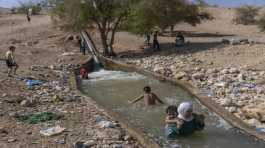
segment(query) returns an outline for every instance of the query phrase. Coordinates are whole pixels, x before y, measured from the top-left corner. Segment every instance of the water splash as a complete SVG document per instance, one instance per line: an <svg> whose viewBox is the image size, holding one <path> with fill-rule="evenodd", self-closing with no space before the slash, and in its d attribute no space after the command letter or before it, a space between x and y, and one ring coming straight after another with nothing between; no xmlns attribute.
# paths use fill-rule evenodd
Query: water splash
<svg viewBox="0 0 265 148"><path fill-rule="evenodd" d="M145 76L135 73L130 73L118 71L110 71L102 69L102 70L97 71L89 74L88 77L89 77L89 81L93 82L97 81L114 80L140 80L145 78Z"/></svg>

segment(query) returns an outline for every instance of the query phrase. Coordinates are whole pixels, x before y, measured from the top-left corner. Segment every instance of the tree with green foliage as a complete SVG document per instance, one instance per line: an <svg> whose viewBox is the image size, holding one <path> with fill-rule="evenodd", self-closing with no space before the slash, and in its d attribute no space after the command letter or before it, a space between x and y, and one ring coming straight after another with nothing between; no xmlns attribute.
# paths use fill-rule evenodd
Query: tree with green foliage
<svg viewBox="0 0 265 148"><path fill-rule="evenodd" d="M256 23L257 22L256 17L259 13L260 8L259 8L252 6L247 5L237 8L236 9L236 16L234 20L233 20L236 24L251 25Z"/></svg>
<svg viewBox="0 0 265 148"><path fill-rule="evenodd" d="M145 32L149 32L158 29L163 31L167 28L170 27L172 32L173 32L174 26L179 23L181 22L185 22L190 24L194 26L200 23L201 23L202 20L207 19L212 19L211 15L206 12L202 11L199 6L188 2L185 0L166 0L168 1L160 0L142 0L139 4L132 8L132 12L130 17L127 22L127 29L135 33L140 34Z"/></svg>
<svg viewBox="0 0 265 148"><path fill-rule="evenodd" d="M115 35L117 31L122 30L133 32L138 34L142 34L148 31L152 31L157 28L162 30L167 28L180 22L187 22L193 25L200 23L202 19L207 18L201 11L199 7L194 4L190 4L184 0L112 0L50 0L52 5L56 6L53 11L52 16L53 20L60 23L67 29L78 31L92 27L96 29L99 33L101 38L101 42L103 47L103 51L104 55L110 56L115 54L113 50L113 46L115 39Z"/></svg>
<svg viewBox="0 0 265 148"><path fill-rule="evenodd" d="M210 5L204 0L195 0L195 2L198 6L203 7L208 7Z"/></svg>
<svg viewBox="0 0 265 148"><path fill-rule="evenodd" d="M111 56L115 54L113 50L113 46L115 37L115 35L123 21L128 17L129 7L133 0L63 0L65 1L59 0L54 0L56 7L53 12L53 15L60 20L67 21L67 27L76 30L74 31L79 31L85 29L89 26L97 29L99 33L101 38L101 42L104 50L104 55Z"/></svg>
<svg viewBox="0 0 265 148"><path fill-rule="evenodd" d="M265 13L263 13L260 18L259 18L257 22L258 26L260 29L260 30L264 32L265 30Z"/></svg>
<svg viewBox="0 0 265 148"><path fill-rule="evenodd" d="M32 15L36 15L40 14L40 13L42 9L42 8L40 4L41 3L34 3L33 1L30 1L26 2L19 2L19 7L17 7L17 13L23 14L27 14L30 7L32 10Z"/></svg>

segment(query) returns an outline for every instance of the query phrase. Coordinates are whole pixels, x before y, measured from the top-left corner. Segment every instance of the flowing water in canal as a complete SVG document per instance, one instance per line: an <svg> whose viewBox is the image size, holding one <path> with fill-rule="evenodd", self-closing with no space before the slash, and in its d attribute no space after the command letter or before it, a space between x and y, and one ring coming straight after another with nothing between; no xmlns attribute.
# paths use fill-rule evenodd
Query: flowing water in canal
<svg viewBox="0 0 265 148"><path fill-rule="evenodd" d="M118 71L112 71L102 70L89 74L90 80L86 80L82 81L82 92L88 96L92 97L97 103L120 114L128 121L131 126L142 129L144 131L151 137L161 144L165 142L164 133L164 122L166 105L159 105L147 108L145 108L142 101L132 105L127 104L129 99L133 99L143 93L142 88L147 85L151 86L153 92L155 92L162 100L168 104L176 105L183 101L192 101L194 104L195 112L202 113L206 116L206 126L205 130L196 133L190 136L178 139L178 143L184 148L265 148L265 143L254 140L254 138L239 132L233 128L223 120L210 112L204 107L198 103L194 97L193 97L186 91L181 88L166 82L161 82L153 78L144 76L136 73L130 73Z"/></svg>

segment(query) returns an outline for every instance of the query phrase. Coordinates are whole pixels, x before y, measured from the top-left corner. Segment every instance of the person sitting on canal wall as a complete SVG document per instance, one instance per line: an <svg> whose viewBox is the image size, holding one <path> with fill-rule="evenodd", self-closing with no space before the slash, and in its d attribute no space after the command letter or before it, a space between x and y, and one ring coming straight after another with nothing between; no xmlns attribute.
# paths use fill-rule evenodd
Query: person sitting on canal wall
<svg viewBox="0 0 265 148"><path fill-rule="evenodd" d="M131 104L135 103L143 99L144 101L145 106L156 105L156 101L157 101L162 104L164 104L164 102L160 99L159 99L157 95L151 92L151 87L147 86L142 90L144 90L144 94L131 101L128 102Z"/></svg>
<svg viewBox="0 0 265 148"><path fill-rule="evenodd" d="M168 108L167 112L167 116L165 122L166 122L166 126L165 130L166 136L168 139L174 139L178 137L179 136L185 136L193 134L196 130L197 131L203 130L205 125L204 122L205 117L202 115L200 115L193 113L193 104L190 102L184 102L180 104L177 110L177 111L171 107L173 109ZM175 114L174 112L175 110Z"/></svg>
<svg viewBox="0 0 265 148"><path fill-rule="evenodd" d="M175 45L176 47L180 47L184 45L185 44L185 40L184 36L180 33L178 33L175 40Z"/></svg>
<svg viewBox="0 0 265 148"><path fill-rule="evenodd" d="M82 67L80 69L80 78L83 79L88 79L88 71L83 64Z"/></svg>

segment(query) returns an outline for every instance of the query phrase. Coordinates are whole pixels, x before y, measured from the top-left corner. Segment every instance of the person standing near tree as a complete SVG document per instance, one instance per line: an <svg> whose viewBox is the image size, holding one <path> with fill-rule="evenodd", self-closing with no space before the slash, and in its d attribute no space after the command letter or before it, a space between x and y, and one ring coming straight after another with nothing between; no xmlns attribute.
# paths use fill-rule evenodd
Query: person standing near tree
<svg viewBox="0 0 265 148"><path fill-rule="evenodd" d="M146 39L145 43L149 46L150 45L150 41L151 37L149 32L146 32L145 35Z"/></svg>
<svg viewBox="0 0 265 148"><path fill-rule="evenodd" d="M154 35L153 36L153 47L155 51L161 50L160 49L160 45L158 41L158 31L155 31Z"/></svg>
<svg viewBox="0 0 265 148"><path fill-rule="evenodd" d="M31 21L31 17L30 17L32 13L32 9L30 7L27 11L27 19L29 23Z"/></svg>

